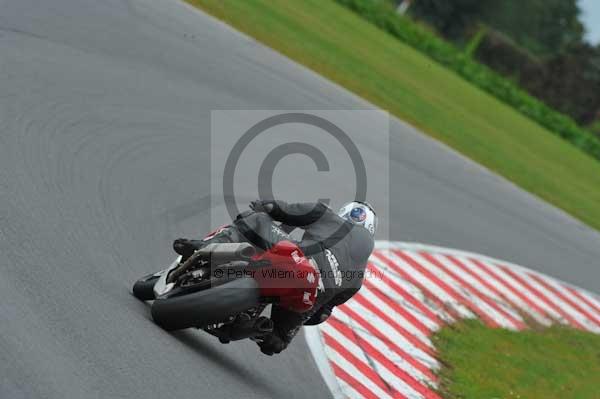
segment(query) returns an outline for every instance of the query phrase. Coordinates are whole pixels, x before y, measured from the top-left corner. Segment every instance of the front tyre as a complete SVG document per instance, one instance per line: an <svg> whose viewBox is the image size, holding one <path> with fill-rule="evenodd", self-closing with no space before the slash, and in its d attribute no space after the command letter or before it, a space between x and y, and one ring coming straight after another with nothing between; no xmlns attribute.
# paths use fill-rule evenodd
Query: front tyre
<svg viewBox="0 0 600 399"><path fill-rule="evenodd" d="M138 280L134 285L132 290L135 297L143 301L155 300L155 297L153 289L159 277L152 274L150 274Z"/></svg>
<svg viewBox="0 0 600 399"><path fill-rule="evenodd" d="M190 294L167 298L157 298L152 305L151 312L154 322L166 330L171 331L193 327L202 328L210 325L228 321L229 317L234 316L248 309L258 306L260 297L258 283L252 278L247 277L234 280L221 285Z"/></svg>

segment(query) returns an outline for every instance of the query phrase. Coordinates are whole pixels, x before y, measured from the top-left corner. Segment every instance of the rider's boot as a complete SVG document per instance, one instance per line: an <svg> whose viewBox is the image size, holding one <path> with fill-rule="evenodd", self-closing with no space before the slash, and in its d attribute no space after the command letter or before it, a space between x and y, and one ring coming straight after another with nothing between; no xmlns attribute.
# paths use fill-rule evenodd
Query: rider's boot
<svg viewBox="0 0 600 399"><path fill-rule="evenodd" d="M193 240L182 238L177 238L173 243L173 248L175 252L182 256L182 262L191 256L194 252L202 247L205 243L200 240Z"/></svg>

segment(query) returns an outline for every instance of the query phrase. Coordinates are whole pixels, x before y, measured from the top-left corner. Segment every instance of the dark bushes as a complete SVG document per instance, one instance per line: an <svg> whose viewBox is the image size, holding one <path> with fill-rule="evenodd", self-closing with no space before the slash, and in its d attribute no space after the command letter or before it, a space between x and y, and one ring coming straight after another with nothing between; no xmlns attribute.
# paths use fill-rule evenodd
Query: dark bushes
<svg viewBox="0 0 600 399"><path fill-rule="evenodd" d="M533 97L512 82L466 55L457 48L424 27L405 17L398 15L388 2L369 0L334 0L347 7L365 19L397 38L424 53L441 64L452 70L468 81L508 104L520 112L594 157L600 160L600 140L591 133L579 127L573 119L552 109L541 101Z"/></svg>

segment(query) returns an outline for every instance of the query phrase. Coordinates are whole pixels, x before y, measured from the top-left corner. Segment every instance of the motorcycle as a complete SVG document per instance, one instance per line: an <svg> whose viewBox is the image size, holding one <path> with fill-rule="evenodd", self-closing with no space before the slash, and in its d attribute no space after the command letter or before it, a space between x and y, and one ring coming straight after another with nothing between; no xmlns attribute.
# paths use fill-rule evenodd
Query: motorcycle
<svg viewBox="0 0 600 399"><path fill-rule="evenodd" d="M144 301L152 301L151 314L155 323L166 330L171 331L189 328L197 328L217 337L222 343L249 338L258 341L273 330L272 320L260 315L269 304L277 304L282 307L302 314L312 308L316 299L320 271L313 262L305 256L299 247L291 241L280 241L267 250L262 251L248 243L211 243L196 251L184 261L180 255L165 269L142 278L133 285L133 295Z"/></svg>

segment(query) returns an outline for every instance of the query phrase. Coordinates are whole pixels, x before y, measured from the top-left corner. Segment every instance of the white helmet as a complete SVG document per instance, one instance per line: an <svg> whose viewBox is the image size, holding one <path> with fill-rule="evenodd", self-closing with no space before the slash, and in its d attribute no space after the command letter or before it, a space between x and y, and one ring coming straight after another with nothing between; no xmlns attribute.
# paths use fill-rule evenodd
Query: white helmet
<svg viewBox="0 0 600 399"><path fill-rule="evenodd" d="M338 215L354 224L360 225L364 227L374 236L377 227L378 219L372 206L365 202L355 201L346 204L339 210Z"/></svg>

